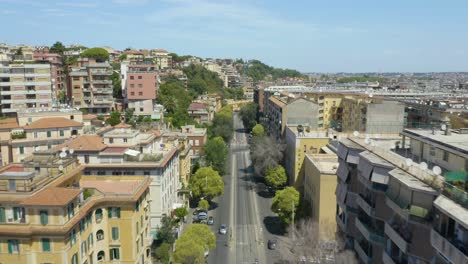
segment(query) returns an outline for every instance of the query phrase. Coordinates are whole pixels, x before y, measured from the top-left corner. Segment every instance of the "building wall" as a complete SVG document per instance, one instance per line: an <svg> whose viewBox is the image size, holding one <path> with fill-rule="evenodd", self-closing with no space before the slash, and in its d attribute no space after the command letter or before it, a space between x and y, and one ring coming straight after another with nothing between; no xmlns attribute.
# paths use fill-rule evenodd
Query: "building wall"
<svg viewBox="0 0 468 264"><path fill-rule="evenodd" d="M156 99L157 81L157 76L155 72L143 72L133 73L127 72L127 76L126 81L127 79L126 95L129 100L134 100L138 99L140 100L145 99L149 99L153 100Z"/></svg>
<svg viewBox="0 0 468 264"><path fill-rule="evenodd" d="M367 105L367 111L366 116L367 120L365 128L366 133L400 133L403 129L405 118L405 113L404 106L401 102L384 100L382 103L373 103Z"/></svg>
<svg viewBox="0 0 468 264"><path fill-rule="evenodd" d="M308 126L312 128L317 128L318 115L319 111L318 105L315 103L302 98L300 98L288 104L287 107L286 125L299 125Z"/></svg>
<svg viewBox="0 0 468 264"><path fill-rule="evenodd" d="M468 164L468 162L465 158L450 152L444 150L433 145L425 143L414 138L410 138L410 151L414 157L415 161L424 161L431 165L436 165L448 171L466 171ZM447 160L443 160L446 154Z"/></svg>

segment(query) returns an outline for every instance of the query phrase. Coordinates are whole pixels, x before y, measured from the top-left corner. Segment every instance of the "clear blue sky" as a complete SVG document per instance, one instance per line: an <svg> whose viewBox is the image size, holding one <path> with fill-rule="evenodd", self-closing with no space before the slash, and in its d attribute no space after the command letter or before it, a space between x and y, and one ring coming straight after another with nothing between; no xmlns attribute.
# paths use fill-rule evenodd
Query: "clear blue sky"
<svg viewBox="0 0 468 264"><path fill-rule="evenodd" d="M468 71L468 0L329 0L325 1L305 0L298 1L272 0L241 0L235 1L213 0L80 0L70 1L0 0L0 20L1 26L0 41L12 44L50 45L57 40L67 44L79 43L88 46L112 46L118 49L131 48L163 48L179 54L189 54L205 57L255 58L277 67L286 67L308 72L360 72L369 71L378 72L401 71Z"/></svg>

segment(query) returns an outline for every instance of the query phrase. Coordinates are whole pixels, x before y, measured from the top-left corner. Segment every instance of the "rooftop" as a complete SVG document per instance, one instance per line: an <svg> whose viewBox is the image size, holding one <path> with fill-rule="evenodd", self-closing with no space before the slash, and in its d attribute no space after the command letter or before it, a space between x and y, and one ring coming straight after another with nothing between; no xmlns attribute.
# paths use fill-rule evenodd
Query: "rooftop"
<svg viewBox="0 0 468 264"><path fill-rule="evenodd" d="M456 133L456 130L452 130L451 135L445 135L444 131L436 130L433 135L432 130L424 129L405 129L401 134L412 138L416 138L426 143L439 145L441 148L445 148L448 151L456 151L461 155L468 159L468 134Z"/></svg>
<svg viewBox="0 0 468 264"><path fill-rule="evenodd" d="M364 151L359 154L359 155L367 160L373 164L376 165L384 167L392 168L395 166L393 165L384 159L380 157L369 151Z"/></svg>
<svg viewBox="0 0 468 264"><path fill-rule="evenodd" d="M430 186L414 177L410 174L398 168L395 169L390 171L389 174L400 182L405 185L412 190L416 191L425 192L423 193L433 194L434 196L438 195L438 192Z"/></svg>
<svg viewBox="0 0 468 264"><path fill-rule="evenodd" d="M27 198L20 203L23 205L35 205L58 206L64 206L70 203L75 197L79 195L81 189L75 188L51 187L43 190Z"/></svg>
<svg viewBox="0 0 468 264"><path fill-rule="evenodd" d="M39 129L56 128L77 127L81 127L84 125L81 123L76 121L61 117L53 117L51 118L42 118L31 123L31 124L24 126L25 131L26 130L31 129Z"/></svg>
<svg viewBox="0 0 468 264"><path fill-rule="evenodd" d="M286 127L292 132L297 136L295 137L304 138L329 138L327 131L323 130L311 130L307 131L307 127L303 127L303 132L300 133L298 129L299 127L300 126L292 125L287 125Z"/></svg>
<svg viewBox="0 0 468 264"><path fill-rule="evenodd" d="M0 129L7 129L18 128L19 126L16 118L8 118L4 119L1 119L0 122Z"/></svg>
<svg viewBox="0 0 468 264"><path fill-rule="evenodd" d="M307 159L313 163L318 170L322 173L329 174L333 174L335 175L339 164L338 163L338 158L336 154L306 154Z"/></svg>
<svg viewBox="0 0 468 264"><path fill-rule="evenodd" d="M106 146L103 142L102 138L100 136L96 135L82 135L80 136L75 138L58 146L57 149L62 149L63 147L67 147L76 151L100 151L106 148Z"/></svg>
<svg viewBox="0 0 468 264"><path fill-rule="evenodd" d="M206 110L207 106L201 103L195 102L193 102L189 105L188 110L189 111Z"/></svg>
<svg viewBox="0 0 468 264"><path fill-rule="evenodd" d="M87 188L94 188L101 192L105 194L124 194L129 195L134 193L138 188L143 181L144 180L126 180L110 179L108 180L84 180L80 181L80 187Z"/></svg>

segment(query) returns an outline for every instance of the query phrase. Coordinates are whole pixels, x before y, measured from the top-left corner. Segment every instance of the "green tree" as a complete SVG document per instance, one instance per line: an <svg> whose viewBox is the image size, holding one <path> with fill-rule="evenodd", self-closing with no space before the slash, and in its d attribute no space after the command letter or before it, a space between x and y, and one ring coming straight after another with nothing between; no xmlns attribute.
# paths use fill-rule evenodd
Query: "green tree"
<svg viewBox="0 0 468 264"><path fill-rule="evenodd" d="M114 71L110 76L113 86L113 97L116 98L122 98L122 88L120 75L119 73Z"/></svg>
<svg viewBox="0 0 468 264"><path fill-rule="evenodd" d="M123 61L127 59L127 54L123 54L119 56L119 61Z"/></svg>
<svg viewBox="0 0 468 264"><path fill-rule="evenodd" d="M205 144L204 148L204 152L206 160L211 166L221 174L225 174L224 173L226 167L226 163L229 151L228 147L224 141L223 138L218 136L211 139Z"/></svg>
<svg viewBox="0 0 468 264"><path fill-rule="evenodd" d="M256 124L252 129L252 133L254 137L261 137L265 136L265 130L263 126L264 125L258 124Z"/></svg>
<svg viewBox="0 0 468 264"><path fill-rule="evenodd" d="M209 202L207 200L203 199L201 199L198 203L198 208L204 210L208 210L209 208Z"/></svg>
<svg viewBox="0 0 468 264"><path fill-rule="evenodd" d="M207 225L201 224L193 224L188 226L186 230L176 242L175 246L174 259L174 263L186 264L188 263L201 264L206 262L204 255L205 250L213 250L216 246L216 238L214 234Z"/></svg>
<svg viewBox="0 0 468 264"><path fill-rule="evenodd" d="M194 123L193 119L189 117L187 109L193 99L186 90L184 86L178 79L173 76L170 76L164 80L167 81L159 87L157 102L164 106L168 113L168 119L174 127L179 127L183 125L190 124Z"/></svg>
<svg viewBox="0 0 468 264"><path fill-rule="evenodd" d="M273 199L271 207L272 211L278 214L283 222L283 223L287 224L291 223L292 219L292 214L296 212L297 207L299 204L299 192L293 187L286 187L285 189L277 191Z"/></svg>
<svg viewBox="0 0 468 264"><path fill-rule="evenodd" d="M155 253L157 258L164 264L165 264L169 263L170 259L171 245L168 243L165 242L163 243L157 247Z"/></svg>
<svg viewBox="0 0 468 264"><path fill-rule="evenodd" d="M212 124L210 128L211 137L217 137L219 136L223 138L225 142L229 142L231 139L234 131L233 124L233 119L232 106L224 106L219 112L215 114Z"/></svg>
<svg viewBox="0 0 468 264"><path fill-rule="evenodd" d="M164 243L165 242L170 244L174 243L175 239L174 230L175 224L173 220L168 216L162 216L160 225L158 229L156 240L160 243Z"/></svg>
<svg viewBox="0 0 468 264"><path fill-rule="evenodd" d="M183 71L189 80L189 84L193 80L203 80L205 88L201 90L201 91L205 91L209 93L218 93L222 90L224 83L219 77L217 73L211 72L201 65L190 64L190 66L183 68ZM198 91L192 89L192 87L188 87L190 91L194 91L196 95L199 95L200 90ZM196 86L199 88L201 87Z"/></svg>
<svg viewBox="0 0 468 264"><path fill-rule="evenodd" d="M267 185L268 185L274 188L277 188L286 184L287 180L287 178L285 170L283 166L279 165L275 167L270 167L267 169L265 178Z"/></svg>
<svg viewBox="0 0 468 264"><path fill-rule="evenodd" d="M23 51L21 46L18 50L17 48L15 55L19 55L17 56L23 55Z"/></svg>
<svg viewBox="0 0 468 264"><path fill-rule="evenodd" d="M78 62L78 56L69 56L71 57L67 57L64 62L66 66L67 65L76 65Z"/></svg>
<svg viewBox="0 0 468 264"><path fill-rule="evenodd" d="M134 109L130 108L127 108L124 113L125 121L127 123L128 123L133 119Z"/></svg>
<svg viewBox="0 0 468 264"><path fill-rule="evenodd" d="M58 99L60 103L65 103L66 99L66 95L65 91L60 91L57 96L57 100Z"/></svg>
<svg viewBox="0 0 468 264"><path fill-rule="evenodd" d="M186 217L184 216L187 216L188 212L187 208L185 206L183 207L179 207L175 209L175 213L176 217L180 220L181 218L182 220Z"/></svg>
<svg viewBox="0 0 468 264"><path fill-rule="evenodd" d="M192 90L193 91L198 95L203 94L207 92L207 85L205 81L198 76L188 82L188 89Z"/></svg>
<svg viewBox="0 0 468 264"><path fill-rule="evenodd" d="M66 47L61 43L63 42L57 41L49 48L49 52L52 53L56 53L62 55L63 55L63 54L66 49Z"/></svg>
<svg viewBox="0 0 468 264"><path fill-rule="evenodd" d="M257 105L253 103L251 103L244 105L240 110L240 115L245 129L249 130L249 131L256 125L257 109Z"/></svg>
<svg viewBox="0 0 468 264"><path fill-rule="evenodd" d="M91 58L96 60L96 62L104 62L108 60L109 58L109 53L104 48L100 48L96 47L97 48L92 48L88 49L83 52L82 52L80 56L83 58Z"/></svg>
<svg viewBox="0 0 468 264"><path fill-rule="evenodd" d="M192 190L192 194L196 197L205 197L205 199L210 200L215 197L224 194L224 183L221 177L218 172L211 167L203 167L198 169L196 173L191 177L190 182L190 189Z"/></svg>
<svg viewBox="0 0 468 264"><path fill-rule="evenodd" d="M111 112L111 113L109 118L105 120L106 124L108 124L112 126L114 126L118 124L120 124L121 120L121 116L120 112L116 111Z"/></svg>

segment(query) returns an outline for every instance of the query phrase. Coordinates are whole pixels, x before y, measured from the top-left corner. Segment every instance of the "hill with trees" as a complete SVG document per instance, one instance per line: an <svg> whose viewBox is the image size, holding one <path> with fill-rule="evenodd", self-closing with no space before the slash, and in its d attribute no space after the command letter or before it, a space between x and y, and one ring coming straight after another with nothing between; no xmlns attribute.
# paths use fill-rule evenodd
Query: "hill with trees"
<svg viewBox="0 0 468 264"><path fill-rule="evenodd" d="M279 78L292 77L304 77L306 76L296 70L288 69L277 68L269 66L265 64L258 60L251 60L245 65L241 71L241 73L246 75L250 77L255 81L265 80L267 78L271 76L272 79L275 80Z"/></svg>

